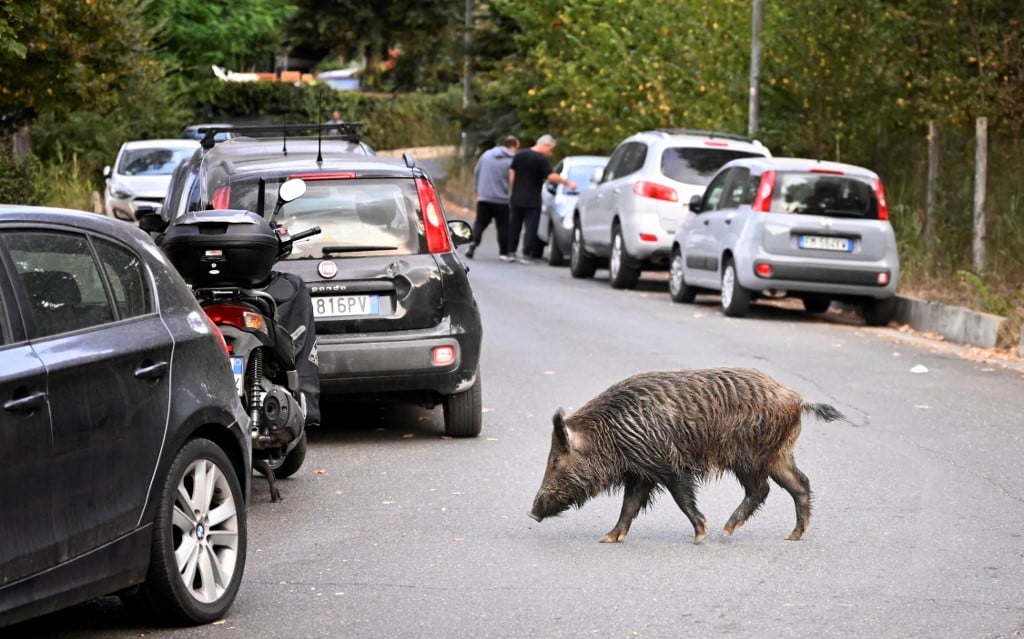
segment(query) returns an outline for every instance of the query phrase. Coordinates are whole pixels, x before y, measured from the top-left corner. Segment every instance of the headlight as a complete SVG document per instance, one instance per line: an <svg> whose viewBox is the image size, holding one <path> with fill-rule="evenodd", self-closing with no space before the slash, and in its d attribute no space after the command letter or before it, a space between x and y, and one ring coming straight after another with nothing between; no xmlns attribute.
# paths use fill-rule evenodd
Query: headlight
<svg viewBox="0 0 1024 639"><path fill-rule="evenodd" d="M134 193L122 185L116 183L108 184L108 192L111 197L118 199L129 199L133 197Z"/></svg>

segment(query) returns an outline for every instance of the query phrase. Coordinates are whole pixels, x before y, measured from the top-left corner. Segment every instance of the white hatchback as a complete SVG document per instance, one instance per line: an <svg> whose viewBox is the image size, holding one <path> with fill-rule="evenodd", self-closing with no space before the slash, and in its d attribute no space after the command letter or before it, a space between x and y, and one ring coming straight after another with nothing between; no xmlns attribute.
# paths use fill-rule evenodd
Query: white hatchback
<svg viewBox="0 0 1024 639"><path fill-rule="evenodd" d="M199 141L192 139L154 139L125 142L121 147L114 165L104 167L105 182L104 201L106 215L134 223L136 208L141 205L154 206L161 205L167 193L173 171L181 161L190 158L200 145Z"/></svg>
<svg viewBox="0 0 1024 639"><path fill-rule="evenodd" d="M727 162L737 158L771 156L769 150L758 141L733 134L683 129L665 129L637 133L627 138L617 146L595 186L582 192L576 206L570 255L570 270L575 278L591 278L599 265L608 264L610 284L615 288L633 288L644 270L667 270L672 238L685 212L685 205L692 195L700 194L717 170Z"/></svg>

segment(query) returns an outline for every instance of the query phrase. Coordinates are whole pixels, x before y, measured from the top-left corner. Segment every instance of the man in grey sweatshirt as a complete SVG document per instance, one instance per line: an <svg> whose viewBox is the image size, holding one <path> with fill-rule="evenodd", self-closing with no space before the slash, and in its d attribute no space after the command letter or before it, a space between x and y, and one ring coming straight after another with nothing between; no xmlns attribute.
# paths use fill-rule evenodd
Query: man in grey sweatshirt
<svg viewBox="0 0 1024 639"><path fill-rule="evenodd" d="M515 136L509 135L503 138L500 144L482 153L476 164L474 172L474 183L476 203L476 217L473 227L473 240L466 253L466 258L472 258L485 230L493 218L497 231L497 239L499 247L499 260L510 261L513 256L507 255L507 238L509 215L509 167L520 142Z"/></svg>

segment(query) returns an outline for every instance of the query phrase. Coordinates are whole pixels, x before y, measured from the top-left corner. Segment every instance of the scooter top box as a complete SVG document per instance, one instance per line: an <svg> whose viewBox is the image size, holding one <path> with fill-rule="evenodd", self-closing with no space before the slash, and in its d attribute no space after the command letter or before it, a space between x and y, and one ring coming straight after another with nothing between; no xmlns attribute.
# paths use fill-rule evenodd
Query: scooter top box
<svg viewBox="0 0 1024 639"><path fill-rule="evenodd" d="M278 259L279 241L276 233L265 219L253 212L241 210L201 210L187 213L166 231L161 242L161 249L186 281L197 288L234 287L253 288L263 284L270 278L272 268Z"/></svg>

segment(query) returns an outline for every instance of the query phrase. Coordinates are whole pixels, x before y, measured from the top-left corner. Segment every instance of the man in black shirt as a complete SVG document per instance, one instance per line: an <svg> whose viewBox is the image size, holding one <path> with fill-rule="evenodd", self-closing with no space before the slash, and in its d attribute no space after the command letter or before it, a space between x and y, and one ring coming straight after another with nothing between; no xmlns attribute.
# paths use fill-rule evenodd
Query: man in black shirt
<svg viewBox="0 0 1024 639"><path fill-rule="evenodd" d="M533 147L518 151L512 160L509 170L510 200L510 222L508 232L508 245L506 253L510 256L516 255L525 222L525 236L523 240L523 252L518 258L519 263L533 263L538 243L537 231L539 223L542 203L542 189L546 180L556 184L565 184L571 189L576 189L576 183L553 172L549 159L556 145L555 139L550 135L545 134L540 137Z"/></svg>

